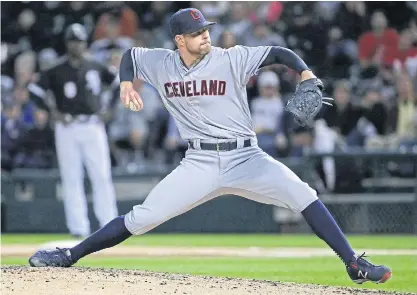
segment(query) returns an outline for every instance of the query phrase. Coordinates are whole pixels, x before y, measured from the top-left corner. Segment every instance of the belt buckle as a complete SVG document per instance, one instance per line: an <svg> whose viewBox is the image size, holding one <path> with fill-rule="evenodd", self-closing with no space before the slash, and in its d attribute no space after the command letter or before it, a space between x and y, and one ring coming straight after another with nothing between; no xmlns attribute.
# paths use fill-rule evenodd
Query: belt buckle
<svg viewBox="0 0 417 295"><path fill-rule="evenodd" d="M67 124L71 123L74 118L73 117L71 114L64 114L63 119L64 123Z"/></svg>
<svg viewBox="0 0 417 295"><path fill-rule="evenodd" d="M220 151L220 147L219 143L216 143L216 149L218 153Z"/></svg>

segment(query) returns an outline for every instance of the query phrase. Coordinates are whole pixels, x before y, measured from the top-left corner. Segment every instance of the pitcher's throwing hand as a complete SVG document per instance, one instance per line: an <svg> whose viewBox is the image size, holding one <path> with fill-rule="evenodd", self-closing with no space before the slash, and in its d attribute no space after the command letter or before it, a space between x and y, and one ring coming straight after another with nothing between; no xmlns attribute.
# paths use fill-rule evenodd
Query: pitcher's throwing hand
<svg viewBox="0 0 417 295"><path fill-rule="evenodd" d="M121 83L120 88L120 97L122 101L125 106L126 107L133 111L140 111L143 107L143 102L140 96L133 86L133 82L126 81Z"/></svg>

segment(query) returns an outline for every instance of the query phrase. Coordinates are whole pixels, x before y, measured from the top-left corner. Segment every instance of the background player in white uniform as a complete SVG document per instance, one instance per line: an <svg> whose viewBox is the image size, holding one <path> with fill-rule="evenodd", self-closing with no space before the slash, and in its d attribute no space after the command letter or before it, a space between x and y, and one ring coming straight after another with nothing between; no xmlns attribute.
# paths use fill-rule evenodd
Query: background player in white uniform
<svg viewBox="0 0 417 295"><path fill-rule="evenodd" d="M154 188L142 205L137 205L124 216L120 216L76 246L70 249L58 249L51 252L39 251L28 260L31 266L70 266L86 255L117 244L131 236L143 234L164 222L222 194L234 194L260 202L288 208L302 213L314 232L330 246L343 261L351 279L358 283L366 281L385 282L391 275L391 270L384 266L374 266L354 252L328 210L317 197L316 192L303 182L287 167L269 156L258 147L247 100L246 85L250 77L256 74L261 67L274 63L281 63L300 73L301 80L316 79L314 75L295 53L282 47L251 47L237 46L226 50L211 46L208 29L213 23L207 22L201 12L195 9L184 9L174 14L170 21L171 32L179 50L135 48L126 52L122 59L120 71L121 85L121 98L128 107L139 111L144 105L132 84L133 78L140 78L153 85L158 91L166 108L174 118L182 138L189 142L189 148L180 165Z"/></svg>
<svg viewBox="0 0 417 295"><path fill-rule="evenodd" d="M100 115L101 108L100 97L103 90L102 84L113 85L116 91L118 82L116 74L110 72L105 66L84 57L88 36L84 27L79 24L73 24L66 29L65 39L67 46L67 54L55 65L41 73L39 81L28 86L36 103L49 110L56 120L55 129L55 141L62 185L64 206L67 226L72 235L84 237L88 236L91 232L87 209L87 202L84 189L84 164L92 185L94 212L102 227L118 215L114 189L112 181L109 149L106 131ZM54 95L54 105L47 103L47 90Z"/></svg>

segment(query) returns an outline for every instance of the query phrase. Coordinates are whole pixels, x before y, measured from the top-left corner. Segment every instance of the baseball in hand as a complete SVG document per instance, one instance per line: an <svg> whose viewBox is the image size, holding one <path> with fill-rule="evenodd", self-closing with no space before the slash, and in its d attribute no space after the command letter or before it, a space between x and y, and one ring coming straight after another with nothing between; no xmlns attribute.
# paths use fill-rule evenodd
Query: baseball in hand
<svg viewBox="0 0 417 295"><path fill-rule="evenodd" d="M130 101L129 105L129 109L132 111L139 111L138 107L133 103L135 102Z"/></svg>
<svg viewBox="0 0 417 295"><path fill-rule="evenodd" d="M126 81L121 83L120 92L120 97L123 102L124 105L132 111L136 111L134 112L140 111L143 107L143 102L140 96L134 88L132 82Z"/></svg>

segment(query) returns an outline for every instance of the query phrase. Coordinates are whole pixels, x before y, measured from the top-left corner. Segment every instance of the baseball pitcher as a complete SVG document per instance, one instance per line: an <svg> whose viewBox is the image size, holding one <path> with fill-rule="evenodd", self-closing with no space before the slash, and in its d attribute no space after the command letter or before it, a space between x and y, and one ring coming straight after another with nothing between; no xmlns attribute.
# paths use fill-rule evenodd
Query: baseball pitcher
<svg viewBox="0 0 417 295"><path fill-rule="evenodd" d="M117 218L73 248L50 251L37 251L29 260L29 264L36 267L43 266L69 267L88 254L116 245L133 235L141 235L170 219L220 195L234 194L259 202L287 208L301 213L318 237L324 240L343 261L349 276L356 283L371 282L382 283L391 278L391 270L385 266L376 266L365 260L364 255L356 255L330 213L318 198L315 191L302 181L286 166L269 156L258 147L247 100L246 85L250 77L257 74L260 68L276 63L282 64L300 73L301 81L285 109L293 114L298 124L310 124L324 103L330 102L322 96L323 84L309 69L300 57L290 50L276 46L245 47L240 46L224 49L211 46L209 29L214 23L206 21L201 12L196 9L190 8L177 11L170 20L170 30L178 49L174 51L163 49L133 48L124 54L120 68L121 88L121 98L126 106L137 112L145 106L131 82L137 77L153 85L159 92L165 106L175 120L182 138L188 142L189 147L182 162L152 190L142 205L138 205L125 215Z"/></svg>

